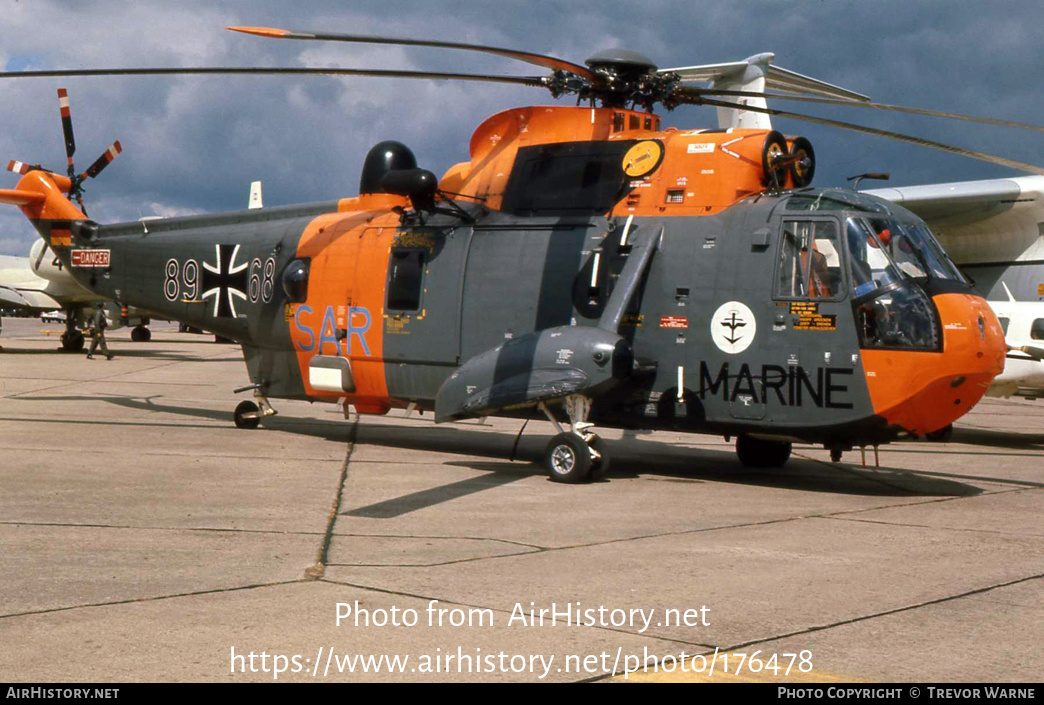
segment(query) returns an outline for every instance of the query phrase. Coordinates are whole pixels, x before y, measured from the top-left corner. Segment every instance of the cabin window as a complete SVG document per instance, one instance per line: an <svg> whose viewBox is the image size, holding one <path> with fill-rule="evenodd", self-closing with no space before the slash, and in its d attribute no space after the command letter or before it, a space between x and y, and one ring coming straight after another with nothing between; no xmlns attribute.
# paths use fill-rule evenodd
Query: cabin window
<svg viewBox="0 0 1044 705"><path fill-rule="evenodd" d="M811 221L785 221L781 246L776 295L783 298L819 299L836 298L842 294L842 263L837 224L831 220Z"/></svg>
<svg viewBox="0 0 1044 705"><path fill-rule="evenodd" d="M291 303L304 303L307 299L307 294L309 274L309 261L305 259L295 259L288 263L282 275L282 286L287 299Z"/></svg>
<svg viewBox="0 0 1044 705"><path fill-rule="evenodd" d="M1030 337L1034 340L1044 340L1044 318L1038 318L1033 321L1030 331Z"/></svg>
<svg viewBox="0 0 1044 705"><path fill-rule="evenodd" d="M392 250L389 268L389 277L387 291L387 309L397 311L414 311L419 310L422 290L423 269L425 261L425 252L421 250Z"/></svg>
<svg viewBox="0 0 1044 705"><path fill-rule="evenodd" d="M629 119L629 129L636 130L641 128L641 120L640 116L636 115L631 115Z"/></svg>

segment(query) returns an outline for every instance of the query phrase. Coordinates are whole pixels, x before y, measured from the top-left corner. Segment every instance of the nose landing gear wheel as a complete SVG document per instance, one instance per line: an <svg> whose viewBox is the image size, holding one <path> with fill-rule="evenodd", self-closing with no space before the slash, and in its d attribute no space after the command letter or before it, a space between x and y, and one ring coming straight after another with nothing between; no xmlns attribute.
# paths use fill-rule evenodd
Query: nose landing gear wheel
<svg viewBox="0 0 1044 705"><path fill-rule="evenodd" d="M236 407L234 413L234 422L237 428L246 429L255 429L259 426L260 418L258 405L251 401L242 401Z"/></svg>
<svg viewBox="0 0 1044 705"><path fill-rule="evenodd" d="M550 478L554 481L573 484L581 483L588 479L591 474L593 459L587 443L575 433L565 432L557 435L549 442L544 455L544 461L549 473Z"/></svg>

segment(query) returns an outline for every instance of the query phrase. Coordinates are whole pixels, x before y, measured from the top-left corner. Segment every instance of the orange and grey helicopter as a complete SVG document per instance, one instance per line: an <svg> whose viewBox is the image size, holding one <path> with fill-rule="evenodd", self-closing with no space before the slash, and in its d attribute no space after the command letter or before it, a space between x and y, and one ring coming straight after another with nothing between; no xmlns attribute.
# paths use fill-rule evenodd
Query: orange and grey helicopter
<svg viewBox="0 0 1044 705"><path fill-rule="evenodd" d="M665 129L654 107L701 104L796 118L890 137L1031 170L1036 167L890 132L767 108L764 98L796 99L795 94L695 87L700 71L661 70L638 52L602 51L581 65L539 54L471 44L233 27L267 37L397 44L471 50L518 59L552 71L543 77L345 69L261 68L103 69L6 73L3 77L139 74L326 74L474 80L534 86L577 97L577 104L513 108L487 118L473 133L468 158L437 178L399 141L376 144L365 158L358 196L331 202L105 225L90 220L77 200L85 178L95 176L119 151L114 146L85 173L75 173L68 102L62 102L69 175L12 162L21 179L14 189L0 190L0 200L18 205L75 279L98 294L236 340L243 349L254 401L242 401L233 412L236 426L252 429L272 413L271 398L331 401L370 415L404 407L431 411L439 422L491 415L546 415L558 428L543 457L552 479L577 483L606 472L610 457L593 427L672 429L734 437L741 462L765 468L786 463L794 441L822 443L838 461L843 451L944 429L978 402L1005 359L1004 333L988 305L975 294L920 219L896 204L849 190L811 188L815 157L809 140L759 128ZM883 104L821 95L810 100L897 109Z"/></svg>

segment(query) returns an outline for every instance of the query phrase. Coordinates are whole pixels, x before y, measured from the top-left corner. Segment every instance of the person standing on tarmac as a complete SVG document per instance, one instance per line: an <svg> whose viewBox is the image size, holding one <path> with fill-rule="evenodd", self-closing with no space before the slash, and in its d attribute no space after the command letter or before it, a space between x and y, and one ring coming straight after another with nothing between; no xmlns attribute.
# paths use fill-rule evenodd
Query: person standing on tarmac
<svg viewBox="0 0 1044 705"><path fill-rule="evenodd" d="M105 340L104 331L108 324L105 314L103 302L99 302L95 307L95 312L92 319L92 341L87 355L87 359L93 359L93 352L100 346L107 359L111 360L114 354L109 351Z"/></svg>

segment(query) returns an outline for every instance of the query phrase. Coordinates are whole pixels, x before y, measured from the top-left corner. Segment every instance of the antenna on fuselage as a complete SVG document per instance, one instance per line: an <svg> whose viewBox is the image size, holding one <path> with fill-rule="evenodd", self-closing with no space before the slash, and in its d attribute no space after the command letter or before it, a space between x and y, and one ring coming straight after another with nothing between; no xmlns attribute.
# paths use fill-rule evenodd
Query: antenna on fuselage
<svg viewBox="0 0 1044 705"><path fill-rule="evenodd" d="M864 179L886 180L890 180L890 173L864 173L855 176L849 177L845 180L850 181L854 181L853 188L854 191L858 191L860 181Z"/></svg>

